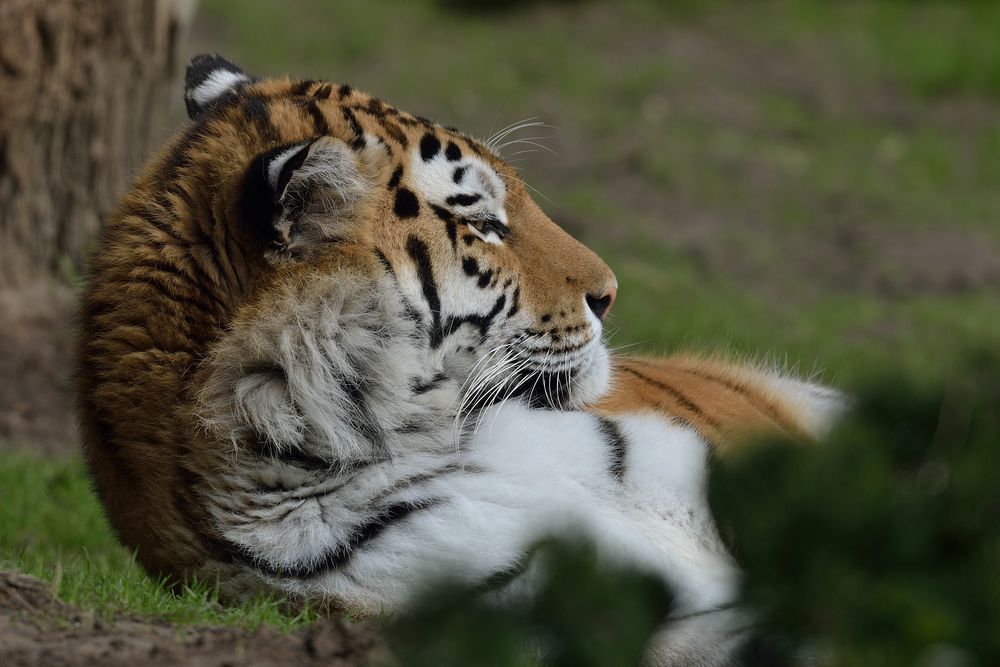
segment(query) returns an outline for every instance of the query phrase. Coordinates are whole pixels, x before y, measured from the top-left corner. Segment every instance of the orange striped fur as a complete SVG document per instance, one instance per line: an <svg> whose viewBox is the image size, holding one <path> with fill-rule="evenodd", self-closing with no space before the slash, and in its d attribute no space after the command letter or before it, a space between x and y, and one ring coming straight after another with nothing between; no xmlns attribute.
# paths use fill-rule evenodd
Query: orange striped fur
<svg viewBox="0 0 1000 667"><path fill-rule="evenodd" d="M808 441L821 435L822 429L813 424L809 404L804 404L799 395L784 390L783 383L791 383L795 386L812 386L784 379L775 374L749 365L684 355L663 358L645 357L615 357L611 391L591 408L595 413L605 416L646 411L665 413L678 423L690 426L711 443L718 454L725 455L743 443L760 436L780 435Z"/></svg>

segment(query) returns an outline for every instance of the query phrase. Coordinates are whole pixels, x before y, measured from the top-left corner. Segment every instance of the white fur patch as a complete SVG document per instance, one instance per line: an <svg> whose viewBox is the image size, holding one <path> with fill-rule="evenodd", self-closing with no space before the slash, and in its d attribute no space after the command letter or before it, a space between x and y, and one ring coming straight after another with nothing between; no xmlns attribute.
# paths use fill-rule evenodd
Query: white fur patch
<svg viewBox="0 0 1000 667"><path fill-rule="evenodd" d="M808 435L818 440L824 439L834 425L851 408L851 401L848 396L832 388L775 374L770 374L765 377L765 382L769 387L787 406L791 408L796 419L803 427Z"/></svg>
<svg viewBox="0 0 1000 667"><path fill-rule="evenodd" d="M231 71L224 69L218 69L210 74L201 84L189 92L189 97L200 107L204 107L230 91L240 83L249 81L250 77L244 73Z"/></svg>
<svg viewBox="0 0 1000 667"><path fill-rule="evenodd" d="M270 160L267 170L267 176L270 186L275 190L279 183L281 173L285 165L291 157L303 148L303 144L299 144L286 149Z"/></svg>
<svg viewBox="0 0 1000 667"><path fill-rule="evenodd" d="M497 172L483 160L473 155L465 155L457 160L448 160L443 149L427 162L422 158L419 148L415 148L410 156L411 185L430 203L453 211L462 218L473 220L485 220L494 219L505 225L510 224L505 210L506 188ZM486 242L497 244L502 240L494 233L484 233L470 226L470 231ZM463 197L475 198L475 202L463 203ZM456 173L460 174L459 182L455 182Z"/></svg>

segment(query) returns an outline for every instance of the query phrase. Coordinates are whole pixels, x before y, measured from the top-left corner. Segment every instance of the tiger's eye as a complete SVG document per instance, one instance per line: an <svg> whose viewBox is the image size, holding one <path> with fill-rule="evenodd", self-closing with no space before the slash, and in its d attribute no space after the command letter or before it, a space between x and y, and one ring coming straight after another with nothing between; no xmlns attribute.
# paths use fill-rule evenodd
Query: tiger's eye
<svg viewBox="0 0 1000 667"><path fill-rule="evenodd" d="M496 234L501 241L509 234L509 228L498 219L494 217L470 220L468 223L480 232L485 235L491 232Z"/></svg>

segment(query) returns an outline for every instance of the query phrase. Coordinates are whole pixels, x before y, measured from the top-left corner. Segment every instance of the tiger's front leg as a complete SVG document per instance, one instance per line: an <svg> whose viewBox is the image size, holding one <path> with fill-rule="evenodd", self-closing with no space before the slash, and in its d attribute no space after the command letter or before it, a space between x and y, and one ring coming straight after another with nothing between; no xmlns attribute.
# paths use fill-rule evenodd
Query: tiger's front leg
<svg viewBox="0 0 1000 667"><path fill-rule="evenodd" d="M703 613L731 602L739 575L717 536L704 496L706 445L695 433L651 414L602 419L586 413L534 409L512 401L486 412L480 428L458 447L446 446L437 451L401 451L395 458L348 470L309 470L306 463L288 460L261 465L249 459L233 468L231 478L241 480L220 500L213 502L213 513L224 538L242 557L242 566L265 586L303 597L330 600L361 614L398 610L434 580L476 585L505 576L509 595L531 594L534 572L527 560L536 542L554 536L584 536L607 561L657 574L677 596L679 614Z"/></svg>

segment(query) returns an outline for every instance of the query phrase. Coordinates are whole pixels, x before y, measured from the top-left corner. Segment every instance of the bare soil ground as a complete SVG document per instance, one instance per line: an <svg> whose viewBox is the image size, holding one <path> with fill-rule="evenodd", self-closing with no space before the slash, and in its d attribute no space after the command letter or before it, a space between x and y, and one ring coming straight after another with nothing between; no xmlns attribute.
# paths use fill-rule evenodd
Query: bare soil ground
<svg viewBox="0 0 1000 667"><path fill-rule="evenodd" d="M382 661L386 655L372 628L340 619L327 619L291 635L266 628L251 630L224 627L178 626L143 618L98 619L64 604L53 596L44 582L24 575L0 572L0 664L10 667L45 665L49 667L79 667L90 665L106 667L144 665L148 667L185 665L192 667L286 667L290 665L321 665L333 667L353 667Z"/></svg>

